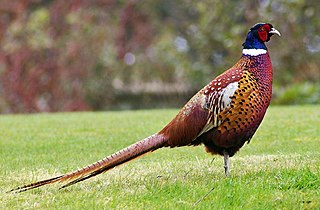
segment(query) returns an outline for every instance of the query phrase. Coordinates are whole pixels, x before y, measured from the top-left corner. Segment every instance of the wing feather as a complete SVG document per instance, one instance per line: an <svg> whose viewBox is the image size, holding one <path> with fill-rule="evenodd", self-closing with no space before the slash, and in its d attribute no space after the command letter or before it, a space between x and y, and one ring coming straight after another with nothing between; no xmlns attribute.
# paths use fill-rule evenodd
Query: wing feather
<svg viewBox="0 0 320 210"><path fill-rule="evenodd" d="M219 117L220 113L221 113L230 108L232 98L235 92L238 88L238 82L232 82L225 87L223 88L217 88L217 91L212 91L208 96L207 105L209 113L209 117L205 125L202 130L198 135L199 136L215 127L218 127L222 122L222 121Z"/></svg>

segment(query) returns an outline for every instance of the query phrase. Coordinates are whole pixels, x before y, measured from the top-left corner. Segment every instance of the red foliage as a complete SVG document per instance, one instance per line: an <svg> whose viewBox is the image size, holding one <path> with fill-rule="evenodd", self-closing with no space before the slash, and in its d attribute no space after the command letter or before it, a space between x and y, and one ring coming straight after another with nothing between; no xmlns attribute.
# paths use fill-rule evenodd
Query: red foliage
<svg viewBox="0 0 320 210"><path fill-rule="evenodd" d="M6 51L2 50L0 54L3 71L0 76L1 85L1 89L4 94L3 97L8 105L7 112L32 112L47 111L45 112L64 110L62 111L79 110L85 110L89 108L83 98L79 93L78 89L71 86L72 90L66 92L63 87L63 82L70 82L73 78L63 78L65 68L59 64L59 50L54 47L47 49L33 49L26 43L22 42L21 46L11 51ZM1 22L7 23L2 25L0 31L5 31L10 23L15 22L25 23L24 17L31 5L31 1L24 0L17 3L8 3L2 5L4 13L2 15ZM67 4L61 1L57 1L52 5L50 18L51 22L50 33L53 39L59 37L64 31L68 27L63 18L70 10L72 3ZM24 37L16 37L17 41L25 40ZM9 16L9 20L4 17Z"/></svg>
<svg viewBox="0 0 320 210"><path fill-rule="evenodd" d="M147 21L148 16L135 8L137 1L135 0L131 0L125 5L121 12L120 16L119 33L117 41L118 58L123 58L127 52L137 51L140 49L146 49L150 44L152 40L153 34L152 25Z"/></svg>
<svg viewBox="0 0 320 210"><path fill-rule="evenodd" d="M83 86L87 75L87 71L94 62L85 57L82 52L83 43L77 43L76 41L69 43L62 42L72 28L70 24L66 22L66 16L71 12L86 7L98 6L107 8L115 4L115 0L97 0L88 2L75 0L67 2L63 0L54 1L49 5L45 5L45 2L35 2L31 0L25 0L21 1L5 1L0 4L0 41L4 41L4 36L10 25L14 23L26 24L30 14L33 9L40 6L44 6L48 9L50 18L46 32L53 41L54 45L48 48L37 49L30 47L26 40L28 35L23 34L13 38L21 44L13 50L8 50L0 49L0 91L3 95L1 100L4 100L6 105L5 110L0 110L0 112L32 112L73 111L90 110L90 108L85 99L85 91Z"/></svg>

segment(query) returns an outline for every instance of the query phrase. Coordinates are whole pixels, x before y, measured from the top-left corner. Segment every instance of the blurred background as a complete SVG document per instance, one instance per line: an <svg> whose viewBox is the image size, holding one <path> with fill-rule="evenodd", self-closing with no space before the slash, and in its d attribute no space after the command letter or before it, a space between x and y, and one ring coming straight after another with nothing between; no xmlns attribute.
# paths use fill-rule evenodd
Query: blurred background
<svg viewBox="0 0 320 210"><path fill-rule="evenodd" d="M151 108L180 107L196 92L219 74L233 65L241 57L242 44L250 27L258 22L269 22L282 33L282 38L274 37L268 45L274 66L273 104L320 104L320 5L318 1L298 0L285 1L259 0L230 1L210 0L199 1L193 0L155 0L151 1L141 0L118 1L114 0L2 0L0 6L0 113L19 113L100 110L139 109Z"/></svg>

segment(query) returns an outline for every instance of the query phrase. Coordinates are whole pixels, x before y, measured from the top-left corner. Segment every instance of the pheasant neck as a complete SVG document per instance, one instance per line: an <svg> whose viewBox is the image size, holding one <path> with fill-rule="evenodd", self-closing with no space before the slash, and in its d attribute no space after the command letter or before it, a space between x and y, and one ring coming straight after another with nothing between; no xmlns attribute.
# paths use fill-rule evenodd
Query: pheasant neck
<svg viewBox="0 0 320 210"><path fill-rule="evenodd" d="M262 41L258 38L257 39L258 35L253 32L249 32L244 43L242 45L244 49L253 50L261 50L259 49L263 50L267 50L267 49L264 42Z"/></svg>
<svg viewBox="0 0 320 210"><path fill-rule="evenodd" d="M264 96L267 103L267 105L270 101L272 93L272 65L270 57L268 52L266 50L265 54L255 55L247 55L243 54L239 64L241 65L241 67L251 72L254 76L254 77L259 84L260 88L259 93Z"/></svg>

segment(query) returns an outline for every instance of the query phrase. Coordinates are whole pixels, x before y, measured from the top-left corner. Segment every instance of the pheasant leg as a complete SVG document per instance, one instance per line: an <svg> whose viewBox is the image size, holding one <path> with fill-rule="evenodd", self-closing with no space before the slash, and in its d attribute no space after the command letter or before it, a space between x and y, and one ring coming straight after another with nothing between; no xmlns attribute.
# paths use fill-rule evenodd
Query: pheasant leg
<svg viewBox="0 0 320 210"><path fill-rule="evenodd" d="M229 156L228 152L225 151L223 152L224 156L224 163L225 175L228 176L229 176Z"/></svg>

